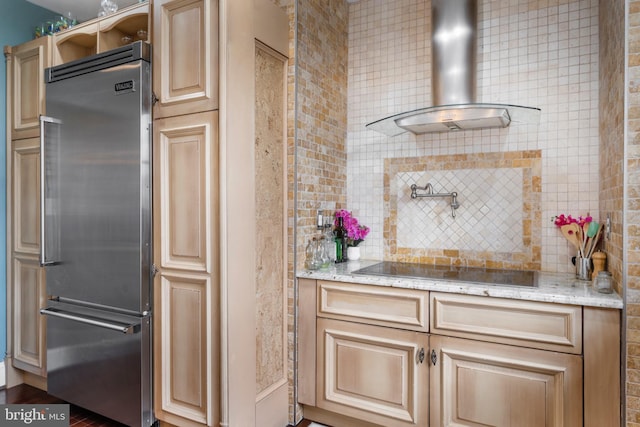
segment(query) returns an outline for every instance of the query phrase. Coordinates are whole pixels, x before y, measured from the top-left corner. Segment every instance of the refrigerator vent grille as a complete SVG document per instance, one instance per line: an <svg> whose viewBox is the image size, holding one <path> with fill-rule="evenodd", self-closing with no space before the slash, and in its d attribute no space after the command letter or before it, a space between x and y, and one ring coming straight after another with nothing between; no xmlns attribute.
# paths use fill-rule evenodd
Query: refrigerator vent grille
<svg viewBox="0 0 640 427"><path fill-rule="evenodd" d="M45 78L46 83L49 83L104 69L138 60L144 60L150 63L150 45L141 41L139 41L128 45L102 53L46 69Z"/></svg>

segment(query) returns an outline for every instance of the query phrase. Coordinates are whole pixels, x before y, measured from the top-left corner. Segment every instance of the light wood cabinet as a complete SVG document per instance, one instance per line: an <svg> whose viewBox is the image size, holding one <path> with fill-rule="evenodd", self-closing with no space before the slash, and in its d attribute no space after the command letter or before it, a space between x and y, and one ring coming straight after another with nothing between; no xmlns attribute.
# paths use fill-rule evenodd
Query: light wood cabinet
<svg viewBox="0 0 640 427"><path fill-rule="evenodd" d="M8 104L7 108L10 113L11 140L36 137L39 135L39 116L45 112L45 86L44 71L50 64L51 41L49 37L42 37L14 47L5 47L5 54L8 58L7 65L7 98Z"/></svg>
<svg viewBox="0 0 640 427"><path fill-rule="evenodd" d="M219 321L216 309L219 305L218 226L218 113L211 112L159 119L154 122L154 189L154 264L158 272L154 280L154 396L156 417L161 421L176 425L217 425L219 418Z"/></svg>
<svg viewBox="0 0 640 427"><path fill-rule="evenodd" d="M131 41L148 39L149 26L149 4L146 2L125 8L113 14L91 20L55 34L53 38L54 49L53 58L53 65L58 65L83 58L97 53L101 53L127 44L123 39L126 35ZM138 35L139 29L144 31L142 38Z"/></svg>
<svg viewBox="0 0 640 427"><path fill-rule="evenodd" d="M154 91L157 101L154 106L154 117L158 118L218 109L218 36L218 0L156 0L153 5L153 37Z"/></svg>
<svg viewBox="0 0 640 427"><path fill-rule="evenodd" d="M299 279L298 391L305 417L328 425L373 426L415 425L434 426L586 426L620 426L620 310L396 288L320 280ZM417 349L425 348L424 357Z"/></svg>
<svg viewBox="0 0 640 427"><path fill-rule="evenodd" d="M428 407L428 366L425 354L428 350L428 334L320 318L318 322L318 336L317 407L373 423L389 427L412 426L428 426Z"/></svg>
<svg viewBox="0 0 640 427"><path fill-rule="evenodd" d="M39 377L46 377L46 320L38 313L46 304L45 272L38 262L40 250L40 165L39 116L44 113L45 106L44 91L44 68L50 65L50 38L45 37L27 42L19 46L4 48L7 59L7 122L9 128L7 132L11 139L8 145L7 167L8 193L7 237L8 241L7 266L7 299L10 322L8 329L8 352L11 356L11 365L19 371L11 370L7 381L8 386L24 380L24 371ZM31 381L32 385L41 386L42 381Z"/></svg>
<svg viewBox="0 0 640 427"><path fill-rule="evenodd" d="M491 426L546 427L558 426L573 427L582 426L582 360L580 356L456 338L432 335L430 343L432 364L431 375L430 425L443 427L487 425Z"/></svg>

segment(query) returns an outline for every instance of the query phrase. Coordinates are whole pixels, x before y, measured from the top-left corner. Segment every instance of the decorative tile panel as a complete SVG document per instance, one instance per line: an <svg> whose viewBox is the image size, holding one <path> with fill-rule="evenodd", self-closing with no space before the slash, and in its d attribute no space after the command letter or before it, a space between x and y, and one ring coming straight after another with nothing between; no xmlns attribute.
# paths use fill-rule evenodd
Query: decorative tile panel
<svg viewBox="0 0 640 427"><path fill-rule="evenodd" d="M541 151L531 151L500 153L485 153L473 155L451 155L386 159L385 164L384 192L385 240L385 258L398 261L477 266L516 269L540 270L541 214L540 210L541 188ZM457 193L458 209L452 210L452 197L422 198L411 198L411 184L424 188L428 182L436 193ZM418 189L417 194L425 194L424 190Z"/></svg>

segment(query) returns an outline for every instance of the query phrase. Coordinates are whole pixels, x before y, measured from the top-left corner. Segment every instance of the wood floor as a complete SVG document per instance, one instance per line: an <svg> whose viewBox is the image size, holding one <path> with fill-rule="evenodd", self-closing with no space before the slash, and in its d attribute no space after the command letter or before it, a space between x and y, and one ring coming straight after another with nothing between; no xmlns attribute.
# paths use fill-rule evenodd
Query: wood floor
<svg viewBox="0 0 640 427"><path fill-rule="evenodd" d="M22 384L11 388L0 390L0 404L34 404L65 403L64 401L49 395L43 391L25 384ZM70 427L127 427L122 424L73 405L70 406ZM311 422L307 420L303 420L295 427L308 427Z"/></svg>

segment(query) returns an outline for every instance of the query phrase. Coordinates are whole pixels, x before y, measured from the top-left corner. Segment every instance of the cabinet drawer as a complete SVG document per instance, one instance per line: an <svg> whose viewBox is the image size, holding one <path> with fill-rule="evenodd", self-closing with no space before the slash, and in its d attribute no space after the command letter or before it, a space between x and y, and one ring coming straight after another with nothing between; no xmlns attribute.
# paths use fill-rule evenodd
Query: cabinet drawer
<svg viewBox="0 0 640 427"><path fill-rule="evenodd" d="M431 319L431 332L435 334L477 339L485 341L503 343L568 353L578 354L582 353L582 308L578 306L462 295L435 293L430 295Z"/></svg>
<svg viewBox="0 0 640 427"><path fill-rule="evenodd" d="M424 332L428 331L428 292L424 291L345 283L318 281L318 316L337 319L365 322L370 324L393 327Z"/></svg>

